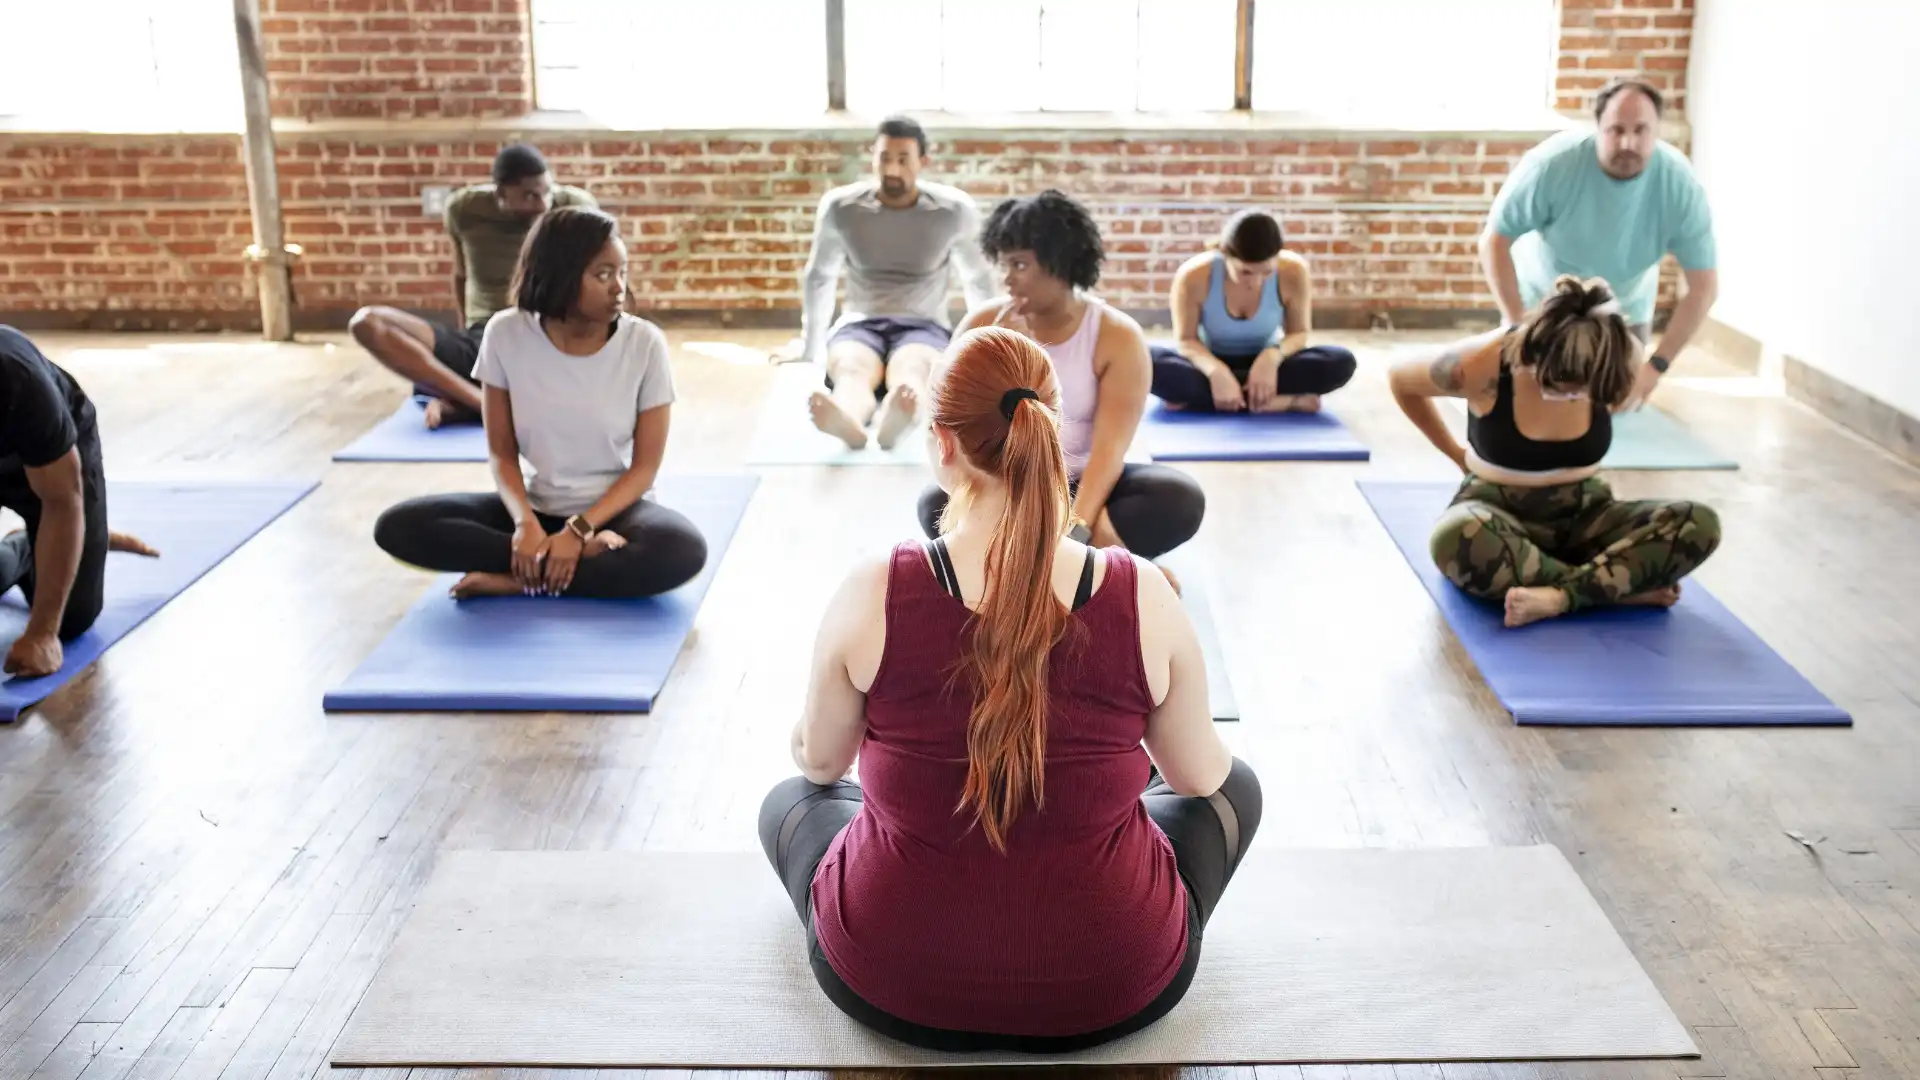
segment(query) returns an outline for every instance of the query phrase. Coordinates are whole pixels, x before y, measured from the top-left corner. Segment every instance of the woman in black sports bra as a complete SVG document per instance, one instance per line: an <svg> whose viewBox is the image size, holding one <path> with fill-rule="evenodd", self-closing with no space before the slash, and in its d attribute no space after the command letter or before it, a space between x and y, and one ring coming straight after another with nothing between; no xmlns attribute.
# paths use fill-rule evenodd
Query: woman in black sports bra
<svg viewBox="0 0 1920 1080"><path fill-rule="evenodd" d="M1504 602L1506 625L1517 626L1590 607L1621 604L1669 607L1680 598L1680 581L1713 554L1721 539L1719 519L1710 507L1690 501L1618 501L1598 472L1611 443L1611 417L1630 397L1642 350L1605 281L1567 276L1519 324L1457 342L1434 360L1402 362L1390 371L1390 385L1401 408L1430 441L1468 474L1431 536L1432 557L1450 580L1472 596ZM1468 414L1468 446L1461 447L1433 398L1464 397Z"/></svg>

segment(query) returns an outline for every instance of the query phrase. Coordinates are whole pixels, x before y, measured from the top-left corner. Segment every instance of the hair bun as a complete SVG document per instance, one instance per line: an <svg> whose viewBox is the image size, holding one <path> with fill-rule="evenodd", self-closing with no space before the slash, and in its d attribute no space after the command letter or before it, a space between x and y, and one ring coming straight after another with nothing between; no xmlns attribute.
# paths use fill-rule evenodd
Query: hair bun
<svg viewBox="0 0 1920 1080"><path fill-rule="evenodd" d="M1603 305L1615 300L1615 295L1605 279L1596 277L1583 280L1572 274L1564 274L1555 279L1555 298L1565 297L1576 316L1586 316Z"/></svg>

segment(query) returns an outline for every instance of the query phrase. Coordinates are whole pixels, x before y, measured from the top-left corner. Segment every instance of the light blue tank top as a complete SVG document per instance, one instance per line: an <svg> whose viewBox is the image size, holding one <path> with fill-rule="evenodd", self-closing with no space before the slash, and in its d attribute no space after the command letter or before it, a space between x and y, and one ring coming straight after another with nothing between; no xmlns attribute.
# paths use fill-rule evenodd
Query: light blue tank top
<svg viewBox="0 0 1920 1080"><path fill-rule="evenodd" d="M1209 350L1222 359L1251 359L1284 337L1285 310L1278 291L1278 273L1270 274L1260 295L1260 306L1250 318L1242 319L1231 316L1227 309L1224 293L1226 270L1224 257L1215 256L1210 271L1209 288L1202 305L1200 335Z"/></svg>

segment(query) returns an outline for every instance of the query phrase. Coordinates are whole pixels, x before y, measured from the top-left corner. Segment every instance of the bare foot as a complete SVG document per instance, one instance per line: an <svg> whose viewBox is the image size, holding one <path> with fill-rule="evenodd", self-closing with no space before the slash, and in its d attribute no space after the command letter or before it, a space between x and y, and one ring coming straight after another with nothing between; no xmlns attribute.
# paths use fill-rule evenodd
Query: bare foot
<svg viewBox="0 0 1920 1080"><path fill-rule="evenodd" d="M1552 587L1515 587L1509 589L1505 595L1505 625L1509 627L1521 627L1533 622L1563 615L1567 609L1567 597L1560 589Z"/></svg>
<svg viewBox="0 0 1920 1080"><path fill-rule="evenodd" d="M893 388L880 403L877 414L875 439L881 450L890 450L912 425L917 413L917 393L910 385L902 384Z"/></svg>
<svg viewBox="0 0 1920 1080"><path fill-rule="evenodd" d="M1662 588L1652 589L1623 598L1618 602L1623 605L1648 606L1665 608L1674 606L1681 597L1681 588L1679 584Z"/></svg>
<svg viewBox="0 0 1920 1080"><path fill-rule="evenodd" d="M448 424L461 424L477 422L480 418L478 412L466 408L458 404L437 398L431 398L425 404L425 422L428 429L433 430Z"/></svg>
<svg viewBox="0 0 1920 1080"><path fill-rule="evenodd" d="M820 391L816 391L810 395L808 402L811 419L816 428L845 442L849 448L857 450L866 447L867 435L845 410L828 395Z"/></svg>
<svg viewBox="0 0 1920 1080"><path fill-rule="evenodd" d="M1266 406L1257 411L1263 413L1283 413L1288 412L1317 413L1321 408L1319 395L1304 394L1302 395L1278 395L1270 399Z"/></svg>
<svg viewBox="0 0 1920 1080"><path fill-rule="evenodd" d="M498 573L470 572L463 577L450 589L450 595L457 600L489 596L511 596L524 594L525 590L510 574Z"/></svg>
<svg viewBox="0 0 1920 1080"><path fill-rule="evenodd" d="M582 558L591 558L610 551L617 550L627 545L627 539L619 533L604 530L595 533L583 548Z"/></svg>
<svg viewBox="0 0 1920 1080"><path fill-rule="evenodd" d="M109 531L109 551L131 553L148 557L157 557L159 552L139 538L130 534Z"/></svg>
<svg viewBox="0 0 1920 1080"><path fill-rule="evenodd" d="M1181 582L1172 571L1163 565L1156 564L1158 568L1170 585L1177 596L1183 595Z"/></svg>

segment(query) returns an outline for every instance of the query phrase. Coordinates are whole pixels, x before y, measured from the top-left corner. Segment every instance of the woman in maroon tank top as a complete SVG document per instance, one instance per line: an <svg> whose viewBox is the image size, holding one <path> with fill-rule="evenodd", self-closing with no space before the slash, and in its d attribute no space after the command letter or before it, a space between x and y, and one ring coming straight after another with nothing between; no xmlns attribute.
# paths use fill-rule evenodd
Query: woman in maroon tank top
<svg viewBox="0 0 1920 1080"><path fill-rule="evenodd" d="M1198 966L1202 930L1260 822L1260 788L1251 770L1230 756L1211 723L1203 661L1191 626L1164 576L1122 549L1092 550L1070 539L1068 481L1059 438L1059 390L1046 354L1027 337L995 327L965 333L933 375L929 439L941 486L952 496L937 542L904 544L852 572L835 597L820 628L807 707L792 739L800 775L777 786L761 808L760 838L806 929L813 972L830 1000L867 1027L914 1045L952 1051L1066 1052L1141 1030L1176 1006ZM861 783L846 779L858 758Z"/></svg>

